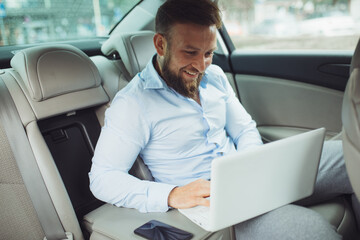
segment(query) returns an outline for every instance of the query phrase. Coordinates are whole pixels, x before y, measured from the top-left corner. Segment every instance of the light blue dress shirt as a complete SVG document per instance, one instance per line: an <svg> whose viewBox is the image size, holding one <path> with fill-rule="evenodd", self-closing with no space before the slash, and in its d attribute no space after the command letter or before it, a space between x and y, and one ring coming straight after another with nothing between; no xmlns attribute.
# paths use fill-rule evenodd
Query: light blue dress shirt
<svg viewBox="0 0 360 240"><path fill-rule="evenodd" d="M211 163L213 159L224 154L230 154L250 146L262 144L261 138L256 128L256 124L239 102L224 73L218 66L210 65L206 70L199 87L201 105L189 98L184 97L168 87L155 69L152 61L149 61L145 69L140 73L122 90L117 93L105 115L105 122L96 147L91 170L89 174L91 191L98 199L119 206L137 209L141 212L164 212L168 210L167 198L170 192L175 186L182 186L200 178L209 180ZM149 168L156 182L140 180L127 174L139 154Z"/></svg>

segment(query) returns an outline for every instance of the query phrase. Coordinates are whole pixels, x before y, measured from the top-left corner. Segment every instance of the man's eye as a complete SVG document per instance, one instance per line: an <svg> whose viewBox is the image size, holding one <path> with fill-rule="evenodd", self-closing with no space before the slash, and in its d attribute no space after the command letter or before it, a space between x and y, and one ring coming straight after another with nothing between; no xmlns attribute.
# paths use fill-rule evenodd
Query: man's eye
<svg viewBox="0 0 360 240"><path fill-rule="evenodd" d="M205 54L205 57L209 57L213 56L214 52L209 52Z"/></svg>
<svg viewBox="0 0 360 240"><path fill-rule="evenodd" d="M192 55L196 55L196 51L186 51L185 50L186 54L194 56Z"/></svg>

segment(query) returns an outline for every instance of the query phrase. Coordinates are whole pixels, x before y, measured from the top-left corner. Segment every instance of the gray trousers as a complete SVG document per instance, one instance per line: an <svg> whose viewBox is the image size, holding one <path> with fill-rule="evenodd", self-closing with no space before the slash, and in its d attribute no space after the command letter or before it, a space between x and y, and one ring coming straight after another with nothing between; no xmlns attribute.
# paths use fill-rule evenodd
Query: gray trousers
<svg viewBox="0 0 360 240"><path fill-rule="evenodd" d="M305 240L324 240L341 239L342 237L337 233L335 228L319 214L312 210L302 206L291 204L279 208L255 218L236 225L235 228L236 240L242 240L273 239L280 240L284 239ZM319 169L314 192L312 196L299 202L299 204L305 205L314 204L330 199L342 194L354 194L348 178L343 157L342 145L342 141L325 141L320 161ZM358 209L355 214L359 222L360 218L359 207L359 203L353 195L353 200L354 209Z"/></svg>

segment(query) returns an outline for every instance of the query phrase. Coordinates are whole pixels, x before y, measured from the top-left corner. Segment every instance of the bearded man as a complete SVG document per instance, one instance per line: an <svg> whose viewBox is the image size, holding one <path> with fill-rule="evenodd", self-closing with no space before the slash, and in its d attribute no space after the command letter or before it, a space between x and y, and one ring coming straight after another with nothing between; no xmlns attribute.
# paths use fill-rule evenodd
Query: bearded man
<svg viewBox="0 0 360 240"><path fill-rule="evenodd" d="M217 45L216 34L221 25L220 11L215 3L209 0L168 0L160 7L156 16L156 33L153 40L157 52L143 71L133 78L131 82L115 96L110 108L106 111L105 122L95 152L90 177L90 187L96 197L117 206L135 208L142 212L165 212L171 208L187 208L199 205L209 206L211 161L216 157L229 154L262 144L261 138L254 121L239 102L224 73L219 67L211 64L214 52ZM340 237L331 225L315 212L301 206L289 205L235 226L236 236L245 239L339 239ZM142 158L154 177L154 181L143 181L132 176L128 172L139 154ZM334 174L339 178L343 177L347 182L338 182L342 193L352 192L344 166L343 159L339 158L341 168ZM236 185L229 183L229 187L236 191ZM329 175L328 178L336 179Z"/></svg>

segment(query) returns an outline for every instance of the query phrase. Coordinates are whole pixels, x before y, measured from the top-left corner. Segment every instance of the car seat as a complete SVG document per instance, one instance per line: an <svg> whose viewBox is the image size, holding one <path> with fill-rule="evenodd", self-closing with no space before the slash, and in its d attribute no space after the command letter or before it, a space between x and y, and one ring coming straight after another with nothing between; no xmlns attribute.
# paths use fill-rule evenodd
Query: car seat
<svg viewBox="0 0 360 240"><path fill-rule="evenodd" d="M360 129L360 39L352 58L350 70L350 76L346 88L343 100L342 111L343 135L343 144L344 156L347 169L351 184L358 199L360 199Z"/></svg>

